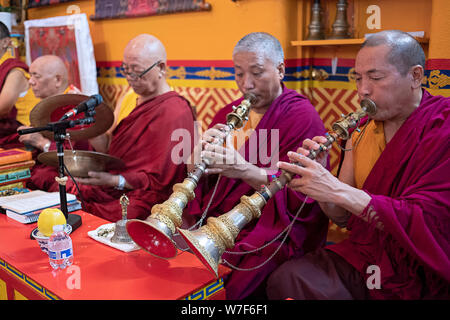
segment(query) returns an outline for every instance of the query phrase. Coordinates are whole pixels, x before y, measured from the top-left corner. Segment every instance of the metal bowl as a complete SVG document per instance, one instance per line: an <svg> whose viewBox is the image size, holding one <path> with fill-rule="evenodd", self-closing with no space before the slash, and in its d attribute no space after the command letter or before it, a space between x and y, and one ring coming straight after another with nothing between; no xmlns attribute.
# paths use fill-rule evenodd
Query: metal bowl
<svg viewBox="0 0 450 320"><path fill-rule="evenodd" d="M122 169L125 165L121 159L105 154L91 151L71 150L64 150L64 162L68 170L72 176L83 178L89 177L88 172L91 171L106 171L114 169ZM44 164L56 167L58 166L58 160L56 151L51 151L49 152L41 153L38 157L38 161Z"/></svg>

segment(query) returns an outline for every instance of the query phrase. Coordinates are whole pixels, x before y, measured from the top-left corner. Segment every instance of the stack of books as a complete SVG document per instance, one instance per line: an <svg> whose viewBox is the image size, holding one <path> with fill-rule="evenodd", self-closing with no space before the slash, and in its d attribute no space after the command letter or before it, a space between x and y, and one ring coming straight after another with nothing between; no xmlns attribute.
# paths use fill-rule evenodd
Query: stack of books
<svg viewBox="0 0 450 320"><path fill-rule="evenodd" d="M0 207L2 207L8 217L24 224L36 222L38 219L39 215L44 209L51 208L56 208L60 209L60 196L59 192L47 192L39 190L35 190L24 193L0 198ZM66 195L68 211L69 212L75 211L81 209L81 202L77 200L75 195L71 194Z"/></svg>
<svg viewBox="0 0 450 320"><path fill-rule="evenodd" d="M19 149L0 149L0 191L12 189L20 189L25 188L27 180L31 178L31 174L30 170L36 162L32 158L32 152Z"/></svg>

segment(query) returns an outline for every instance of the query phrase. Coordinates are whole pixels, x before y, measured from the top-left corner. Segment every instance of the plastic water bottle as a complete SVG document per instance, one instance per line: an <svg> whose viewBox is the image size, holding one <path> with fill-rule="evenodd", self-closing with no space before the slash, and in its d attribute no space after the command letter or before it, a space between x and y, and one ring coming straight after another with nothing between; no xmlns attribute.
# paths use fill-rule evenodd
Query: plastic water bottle
<svg viewBox="0 0 450 320"><path fill-rule="evenodd" d="M70 237L64 230L64 225L54 225L53 228L53 233L48 241L48 248L49 262L53 269L63 269L73 264L73 252L72 241Z"/></svg>

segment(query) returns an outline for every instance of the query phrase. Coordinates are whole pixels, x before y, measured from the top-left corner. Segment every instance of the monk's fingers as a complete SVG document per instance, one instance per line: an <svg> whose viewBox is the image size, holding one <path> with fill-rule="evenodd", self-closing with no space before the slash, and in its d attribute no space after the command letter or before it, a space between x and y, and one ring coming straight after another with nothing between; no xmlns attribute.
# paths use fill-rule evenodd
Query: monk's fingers
<svg viewBox="0 0 450 320"><path fill-rule="evenodd" d="M307 171L306 169L302 167L291 163L281 161L277 163L277 167L283 170L296 174L301 176L307 173Z"/></svg>
<svg viewBox="0 0 450 320"><path fill-rule="evenodd" d="M213 165L219 163L220 163L221 155L213 151L211 151L205 150L201 152L201 158L206 161L209 165Z"/></svg>
<svg viewBox="0 0 450 320"><path fill-rule="evenodd" d="M320 147L320 143L319 143L315 141L310 139L306 139L303 143L302 148L308 150L318 150ZM307 155L306 153L305 155Z"/></svg>
<svg viewBox="0 0 450 320"><path fill-rule="evenodd" d="M223 172L223 169L221 168L208 168L205 170L205 174L219 174Z"/></svg>
<svg viewBox="0 0 450 320"><path fill-rule="evenodd" d="M89 171L88 173L89 177L87 178L75 178L76 181L83 184L96 185L110 185L114 185L114 183L112 183L112 177L114 176L109 173L105 172Z"/></svg>
<svg viewBox="0 0 450 320"><path fill-rule="evenodd" d="M224 132L220 130L213 128L211 128L206 131L203 136L203 140L208 141L206 142L212 143L214 140L217 144L221 139L223 141L225 138L227 134Z"/></svg>
<svg viewBox="0 0 450 320"><path fill-rule="evenodd" d="M314 167L316 166L316 162L305 156L301 154L292 152L291 151L287 154L291 162L294 163L302 165L304 167Z"/></svg>
<svg viewBox="0 0 450 320"><path fill-rule="evenodd" d="M327 142L327 138L324 136L315 136L312 140L317 143L319 144L323 144Z"/></svg>
<svg viewBox="0 0 450 320"><path fill-rule="evenodd" d="M300 154L304 156L308 156L310 152L309 151L309 150L302 147L299 148L295 151L297 152L295 153ZM289 156L289 153L288 154Z"/></svg>
<svg viewBox="0 0 450 320"><path fill-rule="evenodd" d="M292 189L298 190L304 186L304 182L302 178L294 178L296 179L292 179L288 184L288 187Z"/></svg>
<svg viewBox="0 0 450 320"><path fill-rule="evenodd" d="M231 130L229 126L224 124L219 123L215 125L214 124L213 128L225 133L227 133Z"/></svg>
<svg viewBox="0 0 450 320"><path fill-rule="evenodd" d="M206 152L211 152L219 154L225 154L227 153L227 149L221 145L214 144L210 143L209 143L205 145L203 149Z"/></svg>

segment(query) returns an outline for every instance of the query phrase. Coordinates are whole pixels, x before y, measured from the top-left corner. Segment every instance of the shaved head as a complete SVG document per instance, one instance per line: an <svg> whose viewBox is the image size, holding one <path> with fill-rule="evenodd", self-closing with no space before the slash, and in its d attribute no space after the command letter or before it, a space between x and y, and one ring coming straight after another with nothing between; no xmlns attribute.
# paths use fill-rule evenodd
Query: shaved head
<svg viewBox="0 0 450 320"><path fill-rule="evenodd" d="M170 91L170 88L166 81L167 61L167 56L165 48L161 41L153 35L145 34L141 34L129 41L125 48L122 66L124 74L128 82L135 92L145 100L159 95L166 92Z"/></svg>
<svg viewBox="0 0 450 320"><path fill-rule="evenodd" d="M151 35L147 34L141 34L131 40L127 45L124 52L124 56L132 56L136 58L152 61L159 60L166 63L167 57L165 48L161 41L155 37Z"/></svg>
<svg viewBox="0 0 450 320"><path fill-rule="evenodd" d="M43 99L53 95L62 94L69 85L68 77L69 77L67 69L63 61L60 57L53 55L45 55L35 59L31 64L29 69L31 77L29 82L36 97Z"/></svg>
<svg viewBox="0 0 450 320"><path fill-rule="evenodd" d="M405 76L412 66L420 65L425 70L425 55L421 46L417 40L406 32L395 30L387 30L385 31L379 32L369 36L362 45L361 49L365 47L373 47L381 45L385 45L389 47L390 51L387 55L388 62L397 68L401 75Z"/></svg>
<svg viewBox="0 0 450 320"><path fill-rule="evenodd" d="M63 61L60 57L53 55L44 55L34 60L32 64L42 66L45 70L47 72L53 75L60 75L67 83L68 81L68 72L66 67Z"/></svg>

